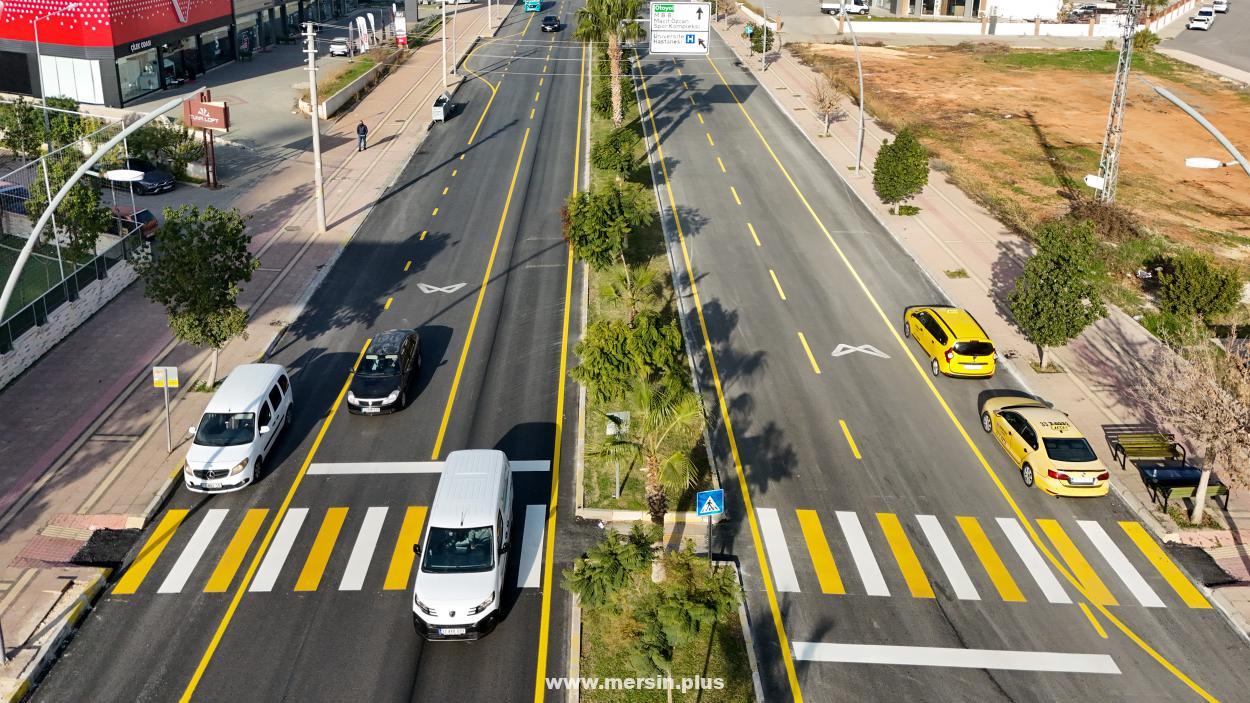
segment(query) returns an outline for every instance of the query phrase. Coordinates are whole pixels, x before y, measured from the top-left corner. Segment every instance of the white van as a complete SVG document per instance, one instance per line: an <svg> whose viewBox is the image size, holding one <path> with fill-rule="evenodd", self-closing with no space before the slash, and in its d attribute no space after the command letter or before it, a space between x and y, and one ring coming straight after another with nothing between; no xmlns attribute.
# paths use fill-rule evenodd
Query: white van
<svg viewBox="0 0 1250 703"><path fill-rule="evenodd" d="M430 511L423 539L413 547L419 561L413 596L413 617L416 630L426 639L477 639L491 630L497 622L510 544L513 490L510 466L505 453L494 450L463 450L449 453Z"/></svg>
<svg viewBox="0 0 1250 703"><path fill-rule="evenodd" d="M235 367L211 399L197 426L190 427L189 432L193 437L184 468L184 478L187 489L198 492L226 492L240 489L256 481L260 476L264 460L275 446L281 429L289 422L293 403L293 394L287 370L279 364L246 364Z"/></svg>

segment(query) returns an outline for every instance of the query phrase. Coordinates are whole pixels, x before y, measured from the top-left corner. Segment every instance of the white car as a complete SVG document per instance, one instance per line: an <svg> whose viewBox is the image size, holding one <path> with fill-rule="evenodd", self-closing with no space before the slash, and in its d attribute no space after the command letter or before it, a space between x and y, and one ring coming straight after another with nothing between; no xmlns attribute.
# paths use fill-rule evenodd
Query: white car
<svg viewBox="0 0 1250 703"><path fill-rule="evenodd" d="M1215 12L1222 13L1227 13L1229 10L1229 0L1214 0L1212 4L1212 8Z"/></svg>
<svg viewBox="0 0 1250 703"><path fill-rule="evenodd" d="M346 57L350 56L350 49L347 40L340 38L332 41L329 48L329 55Z"/></svg>
<svg viewBox="0 0 1250 703"><path fill-rule="evenodd" d="M1199 10L1197 14L1190 18L1186 26L1187 29L1200 29L1205 31L1210 29L1214 22L1215 18L1215 11L1209 7L1205 7Z"/></svg>
<svg viewBox="0 0 1250 703"><path fill-rule="evenodd" d="M870 7L866 0L849 0L844 4L840 1L822 1L820 4L820 11L825 14L835 15L841 13L844 8L847 15L866 15L870 14Z"/></svg>

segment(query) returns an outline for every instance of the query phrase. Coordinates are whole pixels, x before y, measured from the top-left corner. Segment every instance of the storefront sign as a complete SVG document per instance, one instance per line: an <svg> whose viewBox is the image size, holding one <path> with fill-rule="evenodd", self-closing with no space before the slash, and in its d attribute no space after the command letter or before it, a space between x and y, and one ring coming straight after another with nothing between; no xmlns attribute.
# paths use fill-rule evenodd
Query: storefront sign
<svg viewBox="0 0 1250 703"><path fill-rule="evenodd" d="M407 47L406 19L403 11L399 11L395 13L395 27L397 43L399 47Z"/></svg>
<svg viewBox="0 0 1250 703"><path fill-rule="evenodd" d="M229 110L225 102L210 102L195 100L190 100L183 103L183 118L186 125L191 127L219 131L229 131Z"/></svg>
<svg viewBox="0 0 1250 703"><path fill-rule="evenodd" d="M149 38L141 41L130 43L129 48L130 52L133 53L148 49L153 46L153 40Z"/></svg>

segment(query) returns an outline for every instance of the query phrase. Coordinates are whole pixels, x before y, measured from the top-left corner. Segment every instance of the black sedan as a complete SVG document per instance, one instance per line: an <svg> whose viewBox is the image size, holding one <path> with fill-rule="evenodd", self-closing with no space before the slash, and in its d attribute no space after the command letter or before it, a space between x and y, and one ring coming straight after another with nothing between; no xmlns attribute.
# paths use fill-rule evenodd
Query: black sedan
<svg viewBox="0 0 1250 703"><path fill-rule="evenodd" d="M544 16L541 22L541 32L556 32L560 30L562 25L558 17L554 16Z"/></svg>
<svg viewBox="0 0 1250 703"><path fill-rule="evenodd" d="M349 412L353 414L379 414L399 411L407 405L407 389L420 370L420 339L416 331L411 329L397 329L381 333L374 338L354 373L347 396Z"/></svg>
<svg viewBox="0 0 1250 703"><path fill-rule="evenodd" d="M172 173L142 159L129 158L118 168L137 171L142 174L139 180L133 182L102 179L104 185L120 190L126 190L133 186L133 193L140 195L154 194L173 190L176 182Z"/></svg>

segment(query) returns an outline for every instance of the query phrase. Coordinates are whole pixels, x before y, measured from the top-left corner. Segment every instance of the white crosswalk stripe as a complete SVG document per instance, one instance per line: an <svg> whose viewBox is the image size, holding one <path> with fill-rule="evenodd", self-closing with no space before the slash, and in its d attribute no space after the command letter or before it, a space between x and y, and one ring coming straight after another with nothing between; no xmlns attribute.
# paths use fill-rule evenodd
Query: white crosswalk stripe
<svg viewBox="0 0 1250 703"><path fill-rule="evenodd" d="M890 593L862 526L856 514L849 511L837 511L836 516L844 534L853 559L867 594L873 596L889 596Z"/></svg>
<svg viewBox="0 0 1250 703"><path fill-rule="evenodd" d="M933 515L917 515L916 518L949 581L957 597L962 600L981 600L980 596L937 518Z"/></svg>
<svg viewBox="0 0 1250 703"><path fill-rule="evenodd" d="M1131 564L1126 556L1114 543L1102 527L1097 522L1086 520L1078 520L1077 523L1120 579L1143 607L1165 607L1164 603L1136 569Z"/></svg>
<svg viewBox="0 0 1250 703"><path fill-rule="evenodd" d="M210 509L194 532L190 541L179 556L171 570L158 589L158 593L179 593L185 585L195 567L201 559L227 515L229 509Z"/></svg>
<svg viewBox="0 0 1250 703"><path fill-rule="evenodd" d="M541 586L542 575L541 571L546 512L546 505L526 505L524 524L519 553L517 584L519 588L537 588Z"/></svg>
<svg viewBox="0 0 1250 703"><path fill-rule="evenodd" d="M776 590L782 592L799 592L800 588L778 515L777 510L768 508L758 508L756 511Z"/></svg>
<svg viewBox="0 0 1250 703"><path fill-rule="evenodd" d="M1073 602L1060 583L1045 563L1044 558L1031 541L1017 520L1010 518L997 518L997 522L1006 537L1049 602L1055 603L1069 604Z"/></svg>
<svg viewBox="0 0 1250 703"><path fill-rule="evenodd" d="M307 508L293 508L288 510L257 572L249 590L255 592L271 592L308 512Z"/></svg>
<svg viewBox="0 0 1250 703"><path fill-rule="evenodd" d="M361 590L387 513L387 507L369 507L354 545L341 581L339 590L348 591Z"/></svg>

